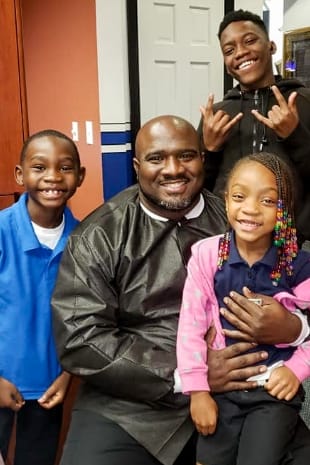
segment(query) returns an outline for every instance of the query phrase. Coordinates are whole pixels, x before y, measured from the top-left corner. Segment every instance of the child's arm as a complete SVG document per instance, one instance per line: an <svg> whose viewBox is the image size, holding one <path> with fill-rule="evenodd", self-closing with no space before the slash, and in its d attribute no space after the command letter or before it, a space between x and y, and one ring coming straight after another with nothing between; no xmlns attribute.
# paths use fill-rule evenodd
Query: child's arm
<svg viewBox="0 0 310 465"><path fill-rule="evenodd" d="M21 394L14 384L2 377L0 377L0 408L8 408L14 411L19 411L25 402Z"/></svg>
<svg viewBox="0 0 310 465"><path fill-rule="evenodd" d="M292 399L296 394L300 386L300 382L296 375L286 366L282 366L273 370L268 381L265 385L265 389L267 390L269 394L275 397L280 400L284 400L288 401Z"/></svg>
<svg viewBox="0 0 310 465"><path fill-rule="evenodd" d="M209 391L209 387L207 377L207 347L205 339L206 333L212 321L212 317L210 307L210 293L215 291L210 287L213 286L213 277L209 279L204 273L203 258L205 249L203 241L192 246L192 255L188 263L187 276L183 291L182 303L180 312L177 339L177 359L178 371L181 379L182 389L183 393L189 393L193 391Z"/></svg>
<svg viewBox="0 0 310 465"><path fill-rule="evenodd" d="M302 329L301 333L297 339L293 343L289 344L278 344L277 347L286 347L290 345L295 346L299 346L308 337L309 333L309 327L306 315L302 315L300 309L304 310L309 312L310 308L310 297L309 293L310 287L310 278L303 281L296 286L292 288L292 293L284 292L280 292L273 297L284 306L288 310L296 314L300 319L302 323Z"/></svg>
<svg viewBox="0 0 310 465"><path fill-rule="evenodd" d="M214 434L216 428L218 415L218 408L216 403L208 391L197 391L195 392L191 392L190 410L192 419L195 425L198 432L204 435Z"/></svg>
<svg viewBox="0 0 310 465"><path fill-rule="evenodd" d="M56 379L41 397L38 401L41 406L46 409L50 409L59 404L63 401L67 391L71 377L69 373L63 371Z"/></svg>

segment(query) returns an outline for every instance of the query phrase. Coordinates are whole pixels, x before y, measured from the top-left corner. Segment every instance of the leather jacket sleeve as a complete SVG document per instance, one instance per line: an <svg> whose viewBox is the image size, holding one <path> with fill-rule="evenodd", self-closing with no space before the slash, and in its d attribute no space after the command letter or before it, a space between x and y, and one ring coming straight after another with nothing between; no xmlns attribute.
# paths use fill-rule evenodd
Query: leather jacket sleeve
<svg viewBox="0 0 310 465"><path fill-rule="evenodd" d="M65 370L79 376L86 382L95 386L107 394L118 397L148 402L152 402L165 396L170 398L173 385L173 372L176 362L173 348L158 344L146 337L143 332L134 331L134 326L122 321L119 312L119 303L118 286L114 271L117 267L117 255L111 251L107 253L109 246L100 237L100 253L93 240L91 245L86 238L72 234L64 253L52 302L55 338L60 361Z"/></svg>

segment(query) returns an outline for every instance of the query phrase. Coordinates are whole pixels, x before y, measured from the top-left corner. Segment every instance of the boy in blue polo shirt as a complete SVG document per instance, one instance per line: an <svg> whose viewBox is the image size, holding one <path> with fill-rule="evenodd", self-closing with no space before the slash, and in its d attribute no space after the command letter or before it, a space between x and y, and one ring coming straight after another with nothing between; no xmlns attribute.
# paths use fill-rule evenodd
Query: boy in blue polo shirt
<svg viewBox="0 0 310 465"><path fill-rule="evenodd" d="M53 130L45 130L32 135L25 143L21 153L20 164L15 169L16 182L26 189L17 203L0 212L0 416L0 452L5 460L7 454L9 441L16 415L16 441L14 465L54 465L62 419L62 404L70 379L70 375L62 371L57 358L52 331L50 308L50 301L62 253L68 236L78 222L66 206L67 202L82 183L85 175L85 168L81 167L79 154L76 146L70 138L60 132Z"/></svg>

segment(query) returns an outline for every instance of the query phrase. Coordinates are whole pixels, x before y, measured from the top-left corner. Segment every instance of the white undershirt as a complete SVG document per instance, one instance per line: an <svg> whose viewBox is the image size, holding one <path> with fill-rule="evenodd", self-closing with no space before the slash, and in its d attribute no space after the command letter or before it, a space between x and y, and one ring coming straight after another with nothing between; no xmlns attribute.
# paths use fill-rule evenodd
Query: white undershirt
<svg viewBox="0 0 310 465"><path fill-rule="evenodd" d="M44 245L53 250L56 246L59 240L63 233L65 224L64 215L63 216L61 224L54 228L45 228L40 226L33 222L32 223L33 228L36 235L40 243Z"/></svg>
<svg viewBox="0 0 310 465"><path fill-rule="evenodd" d="M205 203L204 198L201 193L200 196L198 203L185 215L183 216L187 219L190 219L197 218L202 212L205 206ZM154 219L165 222L169 221L169 218L161 216L155 213L150 210L140 201L140 205L141 207L147 215Z"/></svg>

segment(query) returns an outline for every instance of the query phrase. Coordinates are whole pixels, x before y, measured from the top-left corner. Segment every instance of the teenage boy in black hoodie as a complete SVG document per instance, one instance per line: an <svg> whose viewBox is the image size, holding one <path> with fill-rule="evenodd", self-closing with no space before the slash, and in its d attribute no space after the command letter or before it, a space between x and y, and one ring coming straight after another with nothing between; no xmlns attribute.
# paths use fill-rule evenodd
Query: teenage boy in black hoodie
<svg viewBox="0 0 310 465"><path fill-rule="evenodd" d="M264 23L260 17L248 11L240 10L227 13L219 27L218 36L227 72L240 83L228 92L222 101L215 104L213 94L209 96L206 107L201 107L202 118L198 129L206 157L206 187L217 194L222 195L227 174L237 160L246 155L264 150L275 153L294 167L296 174L296 192L298 196L296 218L299 241L310 240L310 89L305 88L303 84L295 79L284 79L273 74L272 57L276 50L276 44L270 40Z"/></svg>

